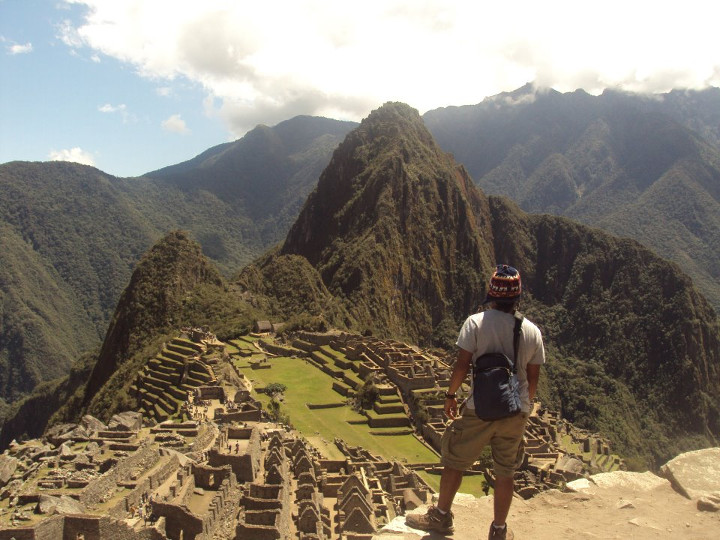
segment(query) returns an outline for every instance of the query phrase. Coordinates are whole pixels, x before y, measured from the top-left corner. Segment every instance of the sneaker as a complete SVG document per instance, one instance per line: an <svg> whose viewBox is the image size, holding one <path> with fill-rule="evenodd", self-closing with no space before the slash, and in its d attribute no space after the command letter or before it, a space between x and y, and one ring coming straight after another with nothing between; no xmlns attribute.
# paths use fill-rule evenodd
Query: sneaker
<svg viewBox="0 0 720 540"><path fill-rule="evenodd" d="M488 540L514 540L514 533L508 527L506 523L503 528L497 529L492 522L489 531Z"/></svg>
<svg viewBox="0 0 720 540"><path fill-rule="evenodd" d="M430 506L425 514L411 514L406 516L406 525L412 528L421 530L438 532L444 534L450 534L454 532L453 519L453 515L451 511L443 515L435 506Z"/></svg>

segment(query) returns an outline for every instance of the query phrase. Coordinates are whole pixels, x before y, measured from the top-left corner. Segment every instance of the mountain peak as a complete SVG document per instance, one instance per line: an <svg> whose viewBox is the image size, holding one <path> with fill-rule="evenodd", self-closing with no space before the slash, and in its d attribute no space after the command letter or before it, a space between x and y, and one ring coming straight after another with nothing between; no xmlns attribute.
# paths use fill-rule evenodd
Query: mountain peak
<svg viewBox="0 0 720 540"><path fill-rule="evenodd" d="M449 317L454 327L461 314L467 314L476 304L484 280L480 277L490 266L489 230L481 231L487 221L487 201L474 187L467 173L437 146L416 110L402 103L387 103L367 117L339 146L287 237L281 253L302 255L316 268L330 291L348 300L355 318L370 329L382 329L388 334L427 341L434 328ZM460 245L470 257L462 263L456 259ZM457 275L463 265L471 266L463 276Z"/></svg>
<svg viewBox="0 0 720 540"><path fill-rule="evenodd" d="M179 312L185 295L201 284L221 286L223 282L219 272L202 253L200 245L190 239L184 231L175 230L169 233L150 249L139 262L132 275L129 285L122 294L86 388L85 400L86 404L129 357L147 342L148 338L173 329L179 323L173 319Z"/></svg>

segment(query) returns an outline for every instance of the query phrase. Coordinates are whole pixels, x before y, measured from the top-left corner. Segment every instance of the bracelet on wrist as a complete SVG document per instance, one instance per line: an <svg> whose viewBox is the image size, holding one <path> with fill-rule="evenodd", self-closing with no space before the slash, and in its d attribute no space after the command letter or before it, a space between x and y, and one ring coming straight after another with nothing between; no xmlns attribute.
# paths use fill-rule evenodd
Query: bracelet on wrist
<svg viewBox="0 0 720 540"><path fill-rule="evenodd" d="M448 399L456 399L457 397L458 396L454 393L445 392L445 398Z"/></svg>

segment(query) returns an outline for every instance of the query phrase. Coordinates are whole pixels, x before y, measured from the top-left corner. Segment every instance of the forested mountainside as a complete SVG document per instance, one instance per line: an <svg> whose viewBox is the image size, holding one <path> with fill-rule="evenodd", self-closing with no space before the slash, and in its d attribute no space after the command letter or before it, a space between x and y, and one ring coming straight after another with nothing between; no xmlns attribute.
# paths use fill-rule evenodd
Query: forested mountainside
<svg viewBox="0 0 720 540"><path fill-rule="evenodd" d="M299 117L270 128L261 125L240 140L215 147L191 161L134 179L118 179L91 167L63 162L36 163L14 162L0 165L0 229L3 239L0 270L0 400L12 401L32 390L36 384L64 375L82 352L99 347L120 296L143 252L171 229L186 229L224 274L229 275L282 239L340 139L355 124L318 118Z"/></svg>
<svg viewBox="0 0 720 540"><path fill-rule="evenodd" d="M76 362L69 375L41 385L28 397L16 405L0 432L0 447L5 447L13 438L39 437L50 422L78 421L82 415L89 412L105 420L118 411L138 408L128 390L142 366L157 353L164 341L176 335L182 326L211 326L223 339L249 331L260 313L241 297L240 293L228 285L212 262L202 254L200 245L182 231L171 231L142 257L119 301L99 353L85 355Z"/></svg>
<svg viewBox="0 0 720 540"><path fill-rule="evenodd" d="M117 188L116 179L93 168L69 163L25 163L15 162L0 166L0 229L2 233L0 276L0 312L3 316L0 331L0 398L12 400L32 390L37 383L67 374L70 366L83 351L97 347L107 327L108 317L129 277L130 270L156 233Z"/></svg>
<svg viewBox="0 0 720 540"><path fill-rule="evenodd" d="M720 427L720 336L716 314L684 273L634 241L619 239L560 217L527 215L506 199L485 196L453 160L441 152L414 109L402 104L387 104L370 115L338 148L279 252L268 255L279 264L298 265L291 255L303 257L315 268L322 282L347 312L356 329L426 344L450 345L463 319L475 310L485 291L487 278L495 261L515 264L522 270L526 286L523 308L544 329L550 358L542 395L580 425L601 430L631 453L661 459L683 448L712 443ZM248 284L244 276L272 266L265 260L241 273L240 283ZM283 304L283 291L272 291L278 305Z"/></svg>
<svg viewBox="0 0 720 540"><path fill-rule="evenodd" d="M648 96L608 91L597 97L581 91L563 94L552 90L538 90L529 85L516 91L489 98L477 105L433 110L424 115L424 121L440 145L466 167L477 185L488 193L510 196L527 212L564 215L620 236L633 238L681 266L716 308L720 308L720 89L712 88L702 91L674 91L667 94Z"/></svg>

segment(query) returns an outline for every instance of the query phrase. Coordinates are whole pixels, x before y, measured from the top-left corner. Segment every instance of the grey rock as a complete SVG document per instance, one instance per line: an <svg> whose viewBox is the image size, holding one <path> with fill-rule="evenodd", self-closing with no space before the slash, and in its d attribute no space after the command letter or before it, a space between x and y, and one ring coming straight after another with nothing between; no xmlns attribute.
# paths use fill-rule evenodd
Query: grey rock
<svg viewBox="0 0 720 540"><path fill-rule="evenodd" d="M558 472L568 472L578 474L582 474L584 466L581 460L572 457L567 455L564 455L559 458L557 463L555 466L555 470Z"/></svg>
<svg viewBox="0 0 720 540"><path fill-rule="evenodd" d="M45 433L45 437L47 437L50 441L63 435L71 431L77 427L77 424L59 424L51 428Z"/></svg>
<svg viewBox="0 0 720 540"><path fill-rule="evenodd" d="M67 444L63 444L60 448L60 458L63 460L68 460L68 461L73 459L77 456L76 455L70 448Z"/></svg>
<svg viewBox="0 0 720 540"><path fill-rule="evenodd" d="M100 447L97 442L93 441L87 444L83 453L85 455L92 459L100 453Z"/></svg>
<svg viewBox="0 0 720 540"><path fill-rule="evenodd" d="M92 432L86 428L82 426L78 426L74 428L74 429L55 438L58 442L65 441L83 441L88 439L92 436Z"/></svg>
<svg viewBox="0 0 720 540"><path fill-rule="evenodd" d="M111 418L108 424L108 429L112 431L119 431L138 432L142 427L142 420L143 418L141 413L132 411L126 411L115 415Z"/></svg>
<svg viewBox="0 0 720 540"><path fill-rule="evenodd" d="M720 485L720 446L681 454L661 467L661 472L672 484L677 491L691 500L695 500L712 495Z"/></svg>
<svg viewBox="0 0 720 540"><path fill-rule="evenodd" d="M101 421L94 417L90 415L84 415L81 421L80 425L90 432L104 431L108 429L107 425Z"/></svg>
<svg viewBox="0 0 720 540"><path fill-rule="evenodd" d="M15 458L4 454L0 456L0 487L4 486L10 481L18 466L18 460Z"/></svg>
<svg viewBox="0 0 720 540"><path fill-rule="evenodd" d="M71 497L64 495L57 497L46 495L40 495L38 503L36 507L36 513L49 515L56 514L82 514L86 512L86 507Z"/></svg>

